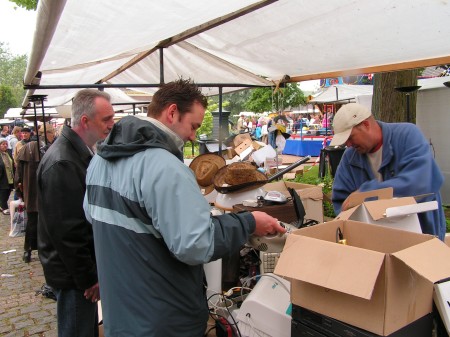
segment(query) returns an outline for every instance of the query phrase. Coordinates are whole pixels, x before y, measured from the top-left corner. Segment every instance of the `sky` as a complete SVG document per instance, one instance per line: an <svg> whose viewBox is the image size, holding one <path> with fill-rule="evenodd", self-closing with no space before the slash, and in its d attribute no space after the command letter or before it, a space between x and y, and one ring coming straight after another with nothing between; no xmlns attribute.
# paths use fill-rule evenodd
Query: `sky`
<svg viewBox="0 0 450 337"><path fill-rule="evenodd" d="M8 43L8 47L11 54L16 55L29 54L31 49L35 27L36 15L36 11L28 11L17 6L8 0L0 0L0 42Z"/></svg>

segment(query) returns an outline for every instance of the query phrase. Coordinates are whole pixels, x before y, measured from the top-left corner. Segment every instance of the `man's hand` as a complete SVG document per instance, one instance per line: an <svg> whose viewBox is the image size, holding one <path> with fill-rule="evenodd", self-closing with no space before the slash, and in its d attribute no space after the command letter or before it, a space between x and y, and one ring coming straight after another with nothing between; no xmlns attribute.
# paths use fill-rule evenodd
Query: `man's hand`
<svg viewBox="0 0 450 337"><path fill-rule="evenodd" d="M254 217L256 222L256 227L253 235L259 236L263 236L271 234L280 233L285 233L286 229L280 225L277 219L271 216L264 212L255 211L251 213Z"/></svg>
<svg viewBox="0 0 450 337"><path fill-rule="evenodd" d="M91 300L92 302L96 302L101 299L100 298L99 286L98 281L96 284L89 288L85 290L84 295L87 300Z"/></svg>
<svg viewBox="0 0 450 337"><path fill-rule="evenodd" d="M351 203L353 198L353 196L355 193L359 193L359 190L355 190L357 191L352 192L344 201L342 204L341 208L341 212L353 207L356 206Z"/></svg>

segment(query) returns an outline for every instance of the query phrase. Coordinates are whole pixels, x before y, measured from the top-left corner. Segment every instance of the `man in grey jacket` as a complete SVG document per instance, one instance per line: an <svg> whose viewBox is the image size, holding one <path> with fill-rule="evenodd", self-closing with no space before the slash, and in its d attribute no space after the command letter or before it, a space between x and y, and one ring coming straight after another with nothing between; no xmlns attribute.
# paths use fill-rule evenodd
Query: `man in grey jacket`
<svg viewBox="0 0 450 337"><path fill-rule="evenodd" d="M86 195L84 205L86 215L93 227L105 331L106 336L190 336L203 336L208 318L208 311L204 284L203 264L239 250L251 234L260 235L285 231L274 218L262 212L249 212L211 216L209 204L202 195L193 173L183 162L183 142L195 139L196 130L201 126L207 104L206 100L195 84L183 79L163 85L155 94L149 106L148 117L129 116L116 123L107 139L101 144L88 169Z"/></svg>

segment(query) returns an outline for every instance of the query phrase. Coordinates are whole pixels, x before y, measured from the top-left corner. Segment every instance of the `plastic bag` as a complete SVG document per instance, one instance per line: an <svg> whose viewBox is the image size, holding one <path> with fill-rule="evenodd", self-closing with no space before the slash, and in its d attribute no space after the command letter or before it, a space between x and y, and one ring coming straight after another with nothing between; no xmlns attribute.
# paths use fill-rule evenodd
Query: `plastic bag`
<svg viewBox="0 0 450 337"><path fill-rule="evenodd" d="M27 214L26 212L24 203L20 200L20 202L17 207L17 208L11 217L11 229L9 235L11 237L17 237L24 236L25 234L26 227L27 223Z"/></svg>

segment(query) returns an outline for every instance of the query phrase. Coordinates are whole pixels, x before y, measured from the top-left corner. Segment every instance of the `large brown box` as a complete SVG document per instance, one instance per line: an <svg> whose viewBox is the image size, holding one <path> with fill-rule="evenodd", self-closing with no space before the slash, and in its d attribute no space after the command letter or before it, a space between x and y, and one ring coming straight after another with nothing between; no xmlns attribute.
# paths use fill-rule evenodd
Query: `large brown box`
<svg viewBox="0 0 450 337"><path fill-rule="evenodd" d="M405 231L388 227L347 220L337 220L294 231L288 236L285 245L277 264L274 273L291 280L291 303L383 336L387 336L431 312L433 300L433 283L450 277L450 250L444 243L433 236ZM337 229L342 231L347 245L336 243Z"/></svg>

